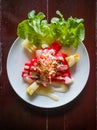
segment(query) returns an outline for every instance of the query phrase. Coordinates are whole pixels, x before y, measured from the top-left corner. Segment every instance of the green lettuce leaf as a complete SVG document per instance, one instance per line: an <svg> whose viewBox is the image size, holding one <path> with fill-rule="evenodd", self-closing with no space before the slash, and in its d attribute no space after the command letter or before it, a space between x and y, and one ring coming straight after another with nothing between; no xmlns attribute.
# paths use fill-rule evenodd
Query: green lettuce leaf
<svg viewBox="0 0 97 130"><path fill-rule="evenodd" d="M56 11L56 13L58 16L59 17L54 17L52 18L50 24L45 18L45 17L44 13L40 12L37 14L36 15L34 10L32 10L32 11L28 13L28 19L25 20L18 24L17 33L18 37L22 38L23 39L28 39L32 45L34 45L38 47L45 43L46 44L50 44L55 40L59 40L59 41L62 45L63 46L68 46L68 47L72 46L76 48L84 39L85 35L85 31L84 24L83 25L84 20L83 19L73 18L71 17L66 20L65 20L63 16L59 10Z"/></svg>

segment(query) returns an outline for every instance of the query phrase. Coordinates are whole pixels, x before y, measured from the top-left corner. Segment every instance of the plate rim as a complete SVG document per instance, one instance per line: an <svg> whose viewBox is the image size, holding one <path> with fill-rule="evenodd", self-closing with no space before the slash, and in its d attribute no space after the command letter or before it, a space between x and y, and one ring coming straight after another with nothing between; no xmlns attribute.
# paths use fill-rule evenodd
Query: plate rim
<svg viewBox="0 0 97 130"><path fill-rule="evenodd" d="M24 97L20 96L19 93L16 92L13 85L12 84L10 80L10 78L8 72L8 61L10 57L10 54L15 44L20 40L22 41L24 39L22 39L18 37L17 37L13 43L12 44L9 50L7 57L6 65L7 71L7 75L10 85L14 91L17 95L18 96L25 102L33 106L41 108L55 108L63 106L71 102L79 96L77 95L81 95L80 94L83 90L84 89L89 77L90 71L90 61L89 54L86 47L83 42L79 44L82 44L83 48L84 47L88 60L88 64L89 62L88 67L88 71L87 78L84 84L84 85L79 93L74 97L70 100L68 100L70 101L64 104L63 102L61 105L53 106L54 107L50 106L46 107L48 106L42 106L36 105L32 103L32 105L29 101L28 103L28 100L24 99Z"/></svg>

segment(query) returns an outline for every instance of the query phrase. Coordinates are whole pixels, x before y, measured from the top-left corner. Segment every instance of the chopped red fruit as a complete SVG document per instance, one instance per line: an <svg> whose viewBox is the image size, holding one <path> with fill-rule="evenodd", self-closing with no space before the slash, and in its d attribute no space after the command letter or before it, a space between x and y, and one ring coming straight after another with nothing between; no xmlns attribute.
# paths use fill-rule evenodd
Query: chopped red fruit
<svg viewBox="0 0 97 130"><path fill-rule="evenodd" d="M38 50L35 52L39 54L34 55L37 57L32 58L29 63L25 63L23 73L22 71L22 76L23 78L27 77L26 80L30 78L32 79L28 81L30 81L37 80L42 82L46 82L50 83L54 81L57 82L64 82L66 84L72 83L70 82L72 81L70 72L68 64L66 60L67 54L66 54L62 52L61 51L61 46L59 42L58 41L54 41L51 45L50 47L43 49Z"/></svg>

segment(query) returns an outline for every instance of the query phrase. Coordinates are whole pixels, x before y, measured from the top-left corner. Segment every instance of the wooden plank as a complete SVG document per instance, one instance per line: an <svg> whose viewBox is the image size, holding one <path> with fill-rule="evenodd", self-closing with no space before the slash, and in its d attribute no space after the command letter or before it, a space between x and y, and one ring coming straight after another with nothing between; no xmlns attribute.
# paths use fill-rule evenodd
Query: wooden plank
<svg viewBox="0 0 97 130"><path fill-rule="evenodd" d="M78 0L70 0L66 1L62 0L61 1L57 0L55 1L49 0L48 2L49 22L52 17L56 16L55 12L57 11L55 10L60 10L66 19L71 16L80 18L84 18L85 21L84 22L85 24L86 34L85 38L84 43L88 51L91 63L91 67L90 74L89 78L84 90L79 96L79 97L72 102L65 106L64 107L64 111L62 111L63 115L62 116L59 114L60 115L55 118L52 116L51 115L48 119L48 125L49 130L53 130L53 129L57 130L59 127L63 129L70 130L76 129L81 130L89 130L93 129L95 130L96 122L96 101L96 93L95 95L96 87L96 80L94 75L95 75L95 53L95 31L95 3L96 5L95 0L94 1L90 0L86 1L82 0L76 1ZM59 123L58 125L59 119L61 123ZM55 124L57 125L52 125Z"/></svg>
<svg viewBox="0 0 97 130"><path fill-rule="evenodd" d="M65 126L64 123L65 125L64 121L64 117L65 119L64 114L64 109L63 109L59 107L60 108L56 108L49 110L48 111L48 130L65 130Z"/></svg>
<svg viewBox="0 0 97 130"><path fill-rule="evenodd" d="M24 19L26 19L27 15L28 12L34 9L37 12L41 11L45 13L45 15L47 11L46 8L46 2L45 0L41 0L41 3L40 0L19 0L21 1L13 0L15 1L10 0L6 1L7 0L3 0L1 4L2 8L1 9L3 10L0 10L2 15L1 24L1 28L0 35L1 33L2 51L2 74L0 91L0 129L4 130L7 129L15 129L13 130L22 129L27 129L40 130L40 128L43 130L47 129L46 128L46 111L45 111L29 105L20 99L15 93L11 87L11 86L8 80L6 69L6 63L8 52L13 42L16 38L17 36L16 34L17 24Z"/></svg>

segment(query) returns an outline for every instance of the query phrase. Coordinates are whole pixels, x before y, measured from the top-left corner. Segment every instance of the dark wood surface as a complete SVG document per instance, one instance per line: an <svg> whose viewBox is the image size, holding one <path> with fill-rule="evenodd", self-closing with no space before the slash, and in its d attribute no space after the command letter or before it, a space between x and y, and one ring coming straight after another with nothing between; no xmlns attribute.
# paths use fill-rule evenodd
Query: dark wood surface
<svg viewBox="0 0 97 130"><path fill-rule="evenodd" d="M0 71L1 75L0 80L0 130L11 130L9 129L18 130L53 130L96 130L96 59L95 53L96 51L96 31L95 27L96 23L96 0L1 0L0 3L0 41L1 45L0 54ZM66 105L59 108L49 109L41 109L34 106L31 106L20 99L17 95L13 90L8 80L6 69L6 62L8 53L11 46L14 40L17 38L16 31L18 23L20 22L27 17L27 13L32 10L33 9L37 12L41 11L45 13L47 17L47 18L49 22L51 18L55 16L55 14L56 10L60 10L64 15L65 18L68 18L70 16L81 18L84 18L84 21L86 32L84 43L88 51L90 59L90 73L88 81L84 89L78 97L70 103Z"/></svg>

